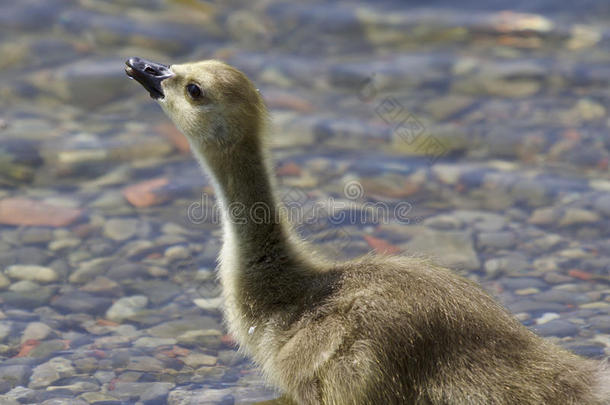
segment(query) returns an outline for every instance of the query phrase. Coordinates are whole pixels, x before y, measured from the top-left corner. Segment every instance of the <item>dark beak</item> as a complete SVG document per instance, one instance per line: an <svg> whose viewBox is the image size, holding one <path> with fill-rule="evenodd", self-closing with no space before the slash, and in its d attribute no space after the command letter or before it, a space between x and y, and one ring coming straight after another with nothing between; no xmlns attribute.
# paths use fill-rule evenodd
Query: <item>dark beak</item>
<svg viewBox="0 0 610 405"><path fill-rule="evenodd" d="M150 94L153 99L159 99L165 97L161 86L162 81L174 75L170 70L169 66L152 62L138 57L133 57L126 61L125 73L131 78L139 82Z"/></svg>

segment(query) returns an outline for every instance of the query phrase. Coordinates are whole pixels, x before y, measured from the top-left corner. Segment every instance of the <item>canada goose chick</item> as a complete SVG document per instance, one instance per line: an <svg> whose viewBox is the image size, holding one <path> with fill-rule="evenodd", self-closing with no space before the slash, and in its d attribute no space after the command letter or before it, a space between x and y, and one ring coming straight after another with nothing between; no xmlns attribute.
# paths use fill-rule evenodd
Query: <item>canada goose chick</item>
<svg viewBox="0 0 610 405"><path fill-rule="evenodd" d="M213 60L167 67L134 57L127 62L127 74L141 83L187 138L197 159L211 176L222 207L224 240L220 257L219 274L225 300L225 316L229 330L242 348L260 367L267 378L300 405L462 404L467 405L513 404L594 405L610 404L610 373L598 363L577 356L534 335L475 284L425 260L405 257L377 257L372 255L344 263L330 263L314 256L294 237L277 204L265 144L267 113L260 94L243 73L221 62Z"/></svg>

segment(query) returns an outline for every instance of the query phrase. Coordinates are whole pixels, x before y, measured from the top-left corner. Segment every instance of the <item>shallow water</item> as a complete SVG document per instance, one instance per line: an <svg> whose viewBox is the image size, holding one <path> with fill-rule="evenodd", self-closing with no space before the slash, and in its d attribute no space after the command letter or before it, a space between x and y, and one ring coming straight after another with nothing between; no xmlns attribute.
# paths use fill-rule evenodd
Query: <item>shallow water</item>
<svg viewBox="0 0 610 405"><path fill-rule="evenodd" d="M27 1L0 3L0 271L0 403L131 404L247 403L274 397L248 361L238 356L221 323L219 291L213 272L220 241L213 193L181 137L142 88L123 75L124 59L136 55L167 63L218 57L244 70L261 89L275 122L272 142L282 200L297 209L294 218L300 232L330 256L354 256L371 250L429 255L477 281L498 298L529 327L586 357L610 356L610 143L607 107L610 94L610 6L599 0L558 7L557 2L512 2L513 10L505 11L505 2L467 1L457 9L449 1L415 2L408 7L396 2L310 2L304 4L276 1L204 3L197 1Z"/></svg>

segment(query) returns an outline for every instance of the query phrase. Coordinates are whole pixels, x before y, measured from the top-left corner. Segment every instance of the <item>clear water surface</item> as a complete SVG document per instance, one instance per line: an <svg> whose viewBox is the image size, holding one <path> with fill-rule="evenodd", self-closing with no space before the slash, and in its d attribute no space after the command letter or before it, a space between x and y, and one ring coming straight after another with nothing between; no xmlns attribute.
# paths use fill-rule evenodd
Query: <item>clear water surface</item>
<svg viewBox="0 0 610 405"><path fill-rule="evenodd" d="M358 255L371 250L430 255L480 283L531 328L584 356L599 358L610 354L610 149L608 103L610 96L610 5L592 0L567 5L552 1L468 1L382 2L197 1L24 0L0 3L0 403L72 404L248 403L274 397L252 365L238 355L221 321L219 291L214 272L220 237L213 191L192 157L185 142L142 88L123 75L124 59L136 55L168 64L217 57L245 71L259 87L273 115L273 149L282 200L298 207L298 230L322 251L337 257Z"/></svg>

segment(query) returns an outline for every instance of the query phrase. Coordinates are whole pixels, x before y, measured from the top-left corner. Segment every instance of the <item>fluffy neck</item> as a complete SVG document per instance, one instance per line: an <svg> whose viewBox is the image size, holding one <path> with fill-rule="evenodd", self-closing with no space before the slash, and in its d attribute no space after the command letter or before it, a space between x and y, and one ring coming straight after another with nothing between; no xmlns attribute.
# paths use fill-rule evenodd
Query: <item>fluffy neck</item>
<svg viewBox="0 0 610 405"><path fill-rule="evenodd" d="M261 312L273 302L283 301L282 296L294 298L294 294L285 284L287 277L293 280L292 286L299 286L300 270L304 265L293 238L290 226L285 219L274 193L274 182L264 149L255 136L248 139L242 139L240 144L228 152L208 148L197 151L198 157L212 177L222 213L223 223L223 246L220 257L220 276L225 296L229 302L237 302L240 307Z"/></svg>
<svg viewBox="0 0 610 405"><path fill-rule="evenodd" d="M228 230L235 236L235 242L240 246L240 255L253 254L263 248L266 241L273 235L283 235L288 225L285 220L280 214L281 210L276 199L270 170L268 162L261 147L253 142L249 145L243 143L229 152L222 152L203 155L205 163L213 178L214 185L220 204L223 221L223 229Z"/></svg>

